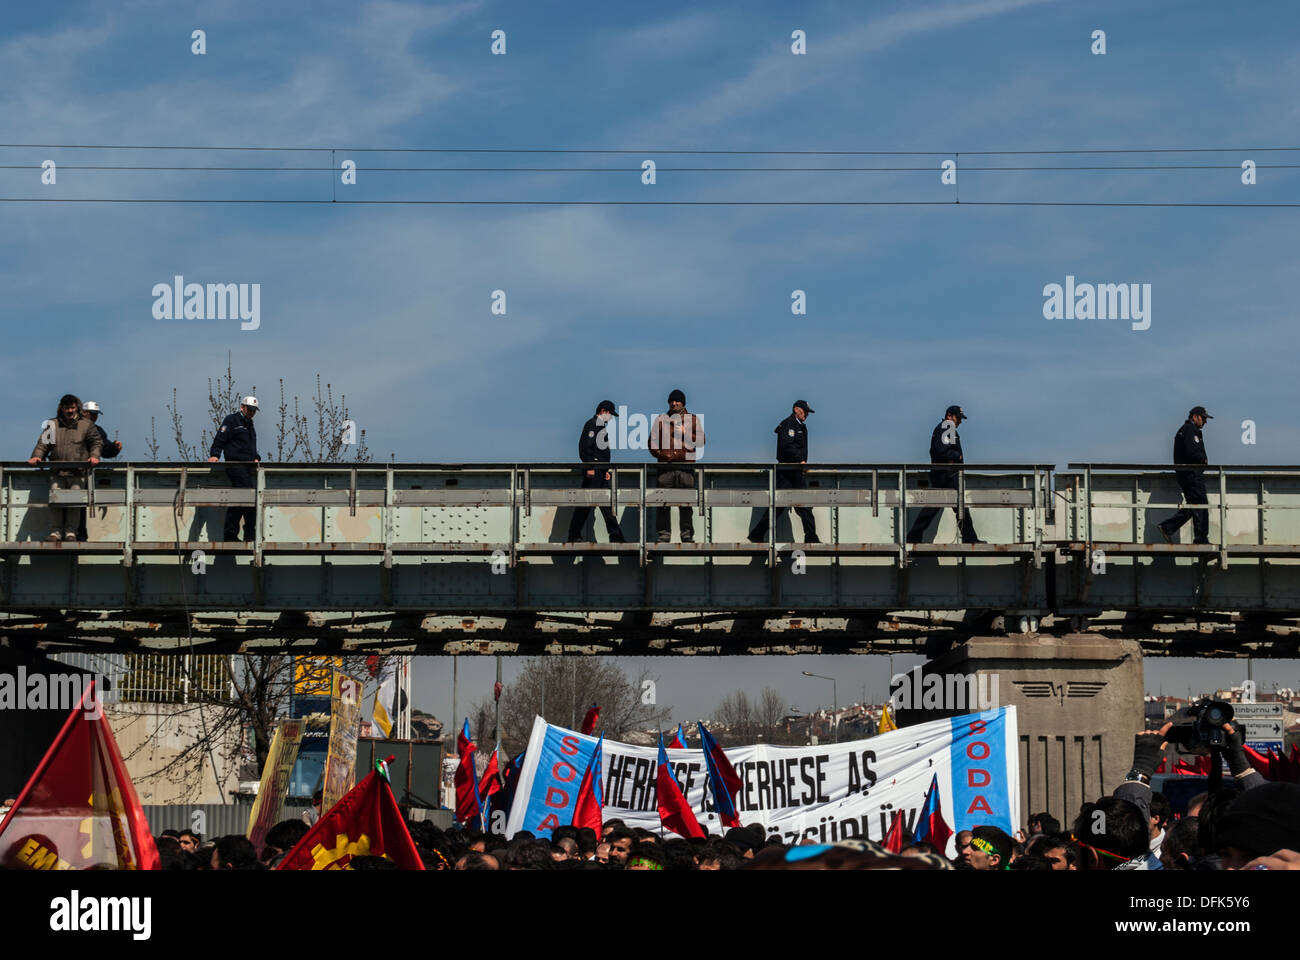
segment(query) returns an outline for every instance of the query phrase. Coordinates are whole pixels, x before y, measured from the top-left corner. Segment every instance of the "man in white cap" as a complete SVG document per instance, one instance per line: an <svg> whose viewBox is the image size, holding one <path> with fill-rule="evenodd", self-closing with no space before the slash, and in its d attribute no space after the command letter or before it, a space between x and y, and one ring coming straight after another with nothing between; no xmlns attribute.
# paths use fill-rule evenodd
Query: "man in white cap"
<svg viewBox="0 0 1300 960"><path fill-rule="evenodd" d="M226 417L213 440L208 461L216 463L224 452L227 463L260 462L253 420L259 407L257 397L245 396L240 404L239 411ZM240 520L243 519L245 543L253 539L256 519L254 507L229 507L226 512L222 541L236 543L239 539ZM251 489L255 487L254 468L228 466L226 471L234 488Z"/></svg>
<svg viewBox="0 0 1300 960"><path fill-rule="evenodd" d="M105 459L115 458L122 452L123 444L119 441L110 440L104 428L97 423L102 411L101 405L94 401L85 401L82 406L82 415L90 421L98 432L102 447L100 458ZM79 527L77 533L79 540L85 543L88 539L86 521L87 513L82 511Z"/></svg>
<svg viewBox="0 0 1300 960"><path fill-rule="evenodd" d="M87 417L99 432L102 445L101 459L108 459L117 457L123 449L123 444L119 441L110 440L104 428L99 426L97 422L102 412L100 405L94 401L88 401L83 404L82 410L83 416Z"/></svg>

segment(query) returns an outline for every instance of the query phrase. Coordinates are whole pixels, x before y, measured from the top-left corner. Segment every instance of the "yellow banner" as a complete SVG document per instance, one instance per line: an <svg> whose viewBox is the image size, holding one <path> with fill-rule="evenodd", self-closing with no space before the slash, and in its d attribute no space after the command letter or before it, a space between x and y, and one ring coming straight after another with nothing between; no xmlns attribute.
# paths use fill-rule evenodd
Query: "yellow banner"
<svg viewBox="0 0 1300 960"><path fill-rule="evenodd" d="M316 657L300 656L294 658L294 695L330 695L333 675L343 667L342 657Z"/></svg>
<svg viewBox="0 0 1300 960"><path fill-rule="evenodd" d="M322 816L354 786L357 744L362 706L362 682L358 678L335 672L332 692L329 743L325 768L321 810Z"/></svg>
<svg viewBox="0 0 1300 960"><path fill-rule="evenodd" d="M281 722L276 728L267 756L257 794L250 813L247 835L260 856L266 835L270 828L280 821L292 773L297 757L305 725L301 718Z"/></svg>

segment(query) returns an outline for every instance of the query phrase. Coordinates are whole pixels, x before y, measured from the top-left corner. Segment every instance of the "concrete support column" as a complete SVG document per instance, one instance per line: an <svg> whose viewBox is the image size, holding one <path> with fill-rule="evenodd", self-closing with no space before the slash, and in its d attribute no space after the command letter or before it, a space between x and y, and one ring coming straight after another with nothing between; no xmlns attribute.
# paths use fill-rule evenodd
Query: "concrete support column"
<svg viewBox="0 0 1300 960"><path fill-rule="evenodd" d="M1083 634L1060 637L974 637L925 665L923 675L976 675L977 689L996 693L997 706L1017 707L1021 780L1021 826L1032 812L1048 811L1067 829L1083 803L1111 793L1131 767L1134 735L1143 729L1143 658L1138 642ZM973 711L974 708L899 711L900 726Z"/></svg>

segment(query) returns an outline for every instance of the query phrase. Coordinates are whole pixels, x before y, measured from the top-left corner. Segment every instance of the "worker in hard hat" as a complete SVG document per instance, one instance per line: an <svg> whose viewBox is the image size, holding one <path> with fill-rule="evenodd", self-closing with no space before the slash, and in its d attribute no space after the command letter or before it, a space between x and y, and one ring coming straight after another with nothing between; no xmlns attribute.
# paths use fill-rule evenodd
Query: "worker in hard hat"
<svg viewBox="0 0 1300 960"><path fill-rule="evenodd" d="M123 446L122 442L110 440L103 427L98 426L98 420L102 412L101 406L96 401L86 401L82 406L82 415L88 418L98 431L101 439L102 446L101 459L108 459L115 458L121 453Z"/></svg>
<svg viewBox="0 0 1300 960"><path fill-rule="evenodd" d="M82 404L82 416L88 419L97 431L101 441L102 449L100 455L101 459L117 458L123 448L123 444L119 441L110 440L104 428L98 425L98 420L102 413L102 407L95 401L87 401ZM86 521L87 511L81 511L80 522L77 533L78 539L84 542L88 540ZM107 508L101 508L105 513Z"/></svg>
<svg viewBox="0 0 1300 960"><path fill-rule="evenodd" d="M260 462L253 419L260 407L255 396L246 396L241 401L239 411L226 417L213 440L207 461L216 463L224 453L227 464ZM226 513L223 534L223 542L239 542L240 521L243 520L245 542L252 541L255 531L256 513L254 507L228 507ZM227 466L226 471L233 488L251 489L255 487L255 468L243 466Z"/></svg>

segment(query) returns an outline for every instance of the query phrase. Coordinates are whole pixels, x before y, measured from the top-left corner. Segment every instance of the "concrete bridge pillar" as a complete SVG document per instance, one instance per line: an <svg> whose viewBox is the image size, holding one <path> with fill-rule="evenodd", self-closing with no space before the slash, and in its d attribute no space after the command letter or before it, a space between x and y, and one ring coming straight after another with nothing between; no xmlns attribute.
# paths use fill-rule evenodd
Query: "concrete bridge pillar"
<svg viewBox="0 0 1300 960"><path fill-rule="evenodd" d="M1133 735L1143 730L1143 657L1137 641L1082 634L1062 636L974 637L923 666L922 679L928 675L975 677L974 689L995 695L996 706L1017 706L1021 779L1021 825L1032 812L1048 811L1067 829L1082 804L1112 792L1132 765ZM899 710L900 726L972 711L973 706L965 709Z"/></svg>

